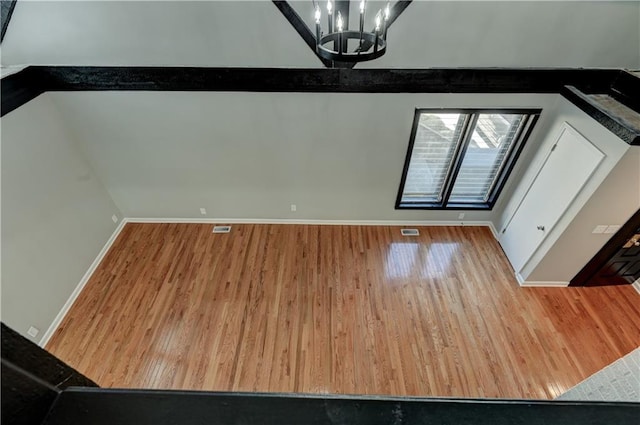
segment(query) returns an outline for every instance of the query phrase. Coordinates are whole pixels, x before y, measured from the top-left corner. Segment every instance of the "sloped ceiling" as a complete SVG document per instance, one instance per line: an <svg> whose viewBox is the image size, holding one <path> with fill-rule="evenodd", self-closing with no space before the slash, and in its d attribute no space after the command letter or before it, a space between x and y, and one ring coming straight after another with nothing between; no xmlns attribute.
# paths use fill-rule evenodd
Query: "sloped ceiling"
<svg viewBox="0 0 640 425"><path fill-rule="evenodd" d="M322 67L322 64L270 1L39 1L19 0L2 46L2 62L4 66L24 64L78 65L281 67ZM640 2L547 2L424 1L415 0L399 18L389 32L389 51L383 58L356 67L409 68L448 67L640 67ZM311 0L291 3L305 21L311 24Z"/></svg>
<svg viewBox="0 0 640 425"><path fill-rule="evenodd" d="M24 64L73 65L224 66L276 66L309 67L322 66L320 62L274 5L269 1L107 1L35 2L19 0L2 46L2 60L4 65Z"/></svg>

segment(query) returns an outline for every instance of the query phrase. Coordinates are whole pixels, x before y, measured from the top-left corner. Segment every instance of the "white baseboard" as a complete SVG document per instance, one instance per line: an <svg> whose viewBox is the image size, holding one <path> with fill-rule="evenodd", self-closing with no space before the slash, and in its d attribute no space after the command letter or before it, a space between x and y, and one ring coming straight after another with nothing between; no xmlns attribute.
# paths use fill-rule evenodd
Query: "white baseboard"
<svg viewBox="0 0 640 425"><path fill-rule="evenodd" d="M521 281L523 282L519 282L521 287L567 287L569 284L569 282L563 281Z"/></svg>
<svg viewBox="0 0 640 425"><path fill-rule="evenodd" d="M561 281L524 281L520 275L516 274L518 281L522 287L568 287L571 282ZM640 293L640 279L637 279L632 285L637 292Z"/></svg>
<svg viewBox="0 0 640 425"><path fill-rule="evenodd" d="M66 315L81 292L100 263L124 227L128 220L123 219L116 228L97 256L83 276L78 284L39 342L39 346L44 347L49 341L63 320Z"/></svg>
<svg viewBox="0 0 640 425"><path fill-rule="evenodd" d="M486 222L486 226L490 229L495 239L499 241L499 236L497 231L493 223L494 222Z"/></svg>
<svg viewBox="0 0 640 425"><path fill-rule="evenodd" d="M563 281L526 281L520 273L516 273L515 276L518 282L521 287L567 287L569 284L569 282Z"/></svg>
<svg viewBox="0 0 640 425"><path fill-rule="evenodd" d="M287 224L310 225L342 225L371 226L484 226L489 227L493 234L496 235L492 222L486 221L454 221L456 220L447 221L411 220L404 221L400 220L329 220L307 219L271 219L249 218L245 219L231 218L126 218L125 220L130 223L183 223L216 224Z"/></svg>

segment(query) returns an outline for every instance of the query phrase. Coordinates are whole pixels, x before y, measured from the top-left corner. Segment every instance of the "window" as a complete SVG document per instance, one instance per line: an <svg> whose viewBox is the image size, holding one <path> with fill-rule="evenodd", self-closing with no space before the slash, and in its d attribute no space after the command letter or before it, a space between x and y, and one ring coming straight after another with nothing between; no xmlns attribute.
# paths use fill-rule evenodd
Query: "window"
<svg viewBox="0 0 640 425"><path fill-rule="evenodd" d="M440 209L491 209L539 115L539 110L432 110L416 109L408 152L395 208Z"/></svg>

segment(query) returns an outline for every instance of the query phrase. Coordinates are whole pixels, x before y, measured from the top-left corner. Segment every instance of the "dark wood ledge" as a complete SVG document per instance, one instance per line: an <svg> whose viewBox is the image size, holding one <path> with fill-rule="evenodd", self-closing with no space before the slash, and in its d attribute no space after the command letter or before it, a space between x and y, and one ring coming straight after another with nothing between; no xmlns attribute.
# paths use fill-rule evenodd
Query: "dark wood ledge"
<svg viewBox="0 0 640 425"><path fill-rule="evenodd" d="M566 86L561 93L563 96L624 141L632 145L640 145L640 113L629 107L610 94L586 94L572 86Z"/></svg>
<svg viewBox="0 0 640 425"><path fill-rule="evenodd" d="M182 424L186 425L207 423L224 425L247 424L279 425L284 424L335 425L339 424L366 425L378 424L419 425L457 424L464 425L510 425L514 424L531 425L587 425L608 423L619 425L636 424L640 409L640 403L627 403L460 399L371 396L239 393L216 393L177 391L84 389L77 388L64 391L57 399L44 423L48 425L100 424Z"/></svg>

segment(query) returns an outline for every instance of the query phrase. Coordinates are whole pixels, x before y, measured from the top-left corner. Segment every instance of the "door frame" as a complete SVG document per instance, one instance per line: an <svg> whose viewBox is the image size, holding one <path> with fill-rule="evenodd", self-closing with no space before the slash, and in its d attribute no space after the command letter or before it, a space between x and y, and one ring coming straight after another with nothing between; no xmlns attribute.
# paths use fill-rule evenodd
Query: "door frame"
<svg viewBox="0 0 640 425"><path fill-rule="evenodd" d="M640 208L631 217L609 240L595 255L570 281L569 286L583 286L619 251L621 246L625 244L628 239L630 234L634 233L640 225Z"/></svg>
<svg viewBox="0 0 640 425"><path fill-rule="evenodd" d="M503 226L497 239L518 277L522 271L534 258L546 239L553 231L589 183L594 174L601 165L606 156L601 149L568 122L564 120L558 130L550 133L553 138L553 142L549 150L546 154L535 174L527 184L524 193L520 198L515 208ZM557 147L563 141L562 148L573 142L564 138L566 134L573 137L576 143L572 150L574 155L579 151L583 153L592 153L598 156L597 160L574 192L569 192L570 199L552 223L537 223L542 225L542 234L536 233L541 236L531 251L525 254L519 265L514 262L512 250L505 243L505 238L514 220L521 212L533 189L538 189L539 180L544 173L549 171L549 162L555 158L554 152L558 155ZM516 239L521 239L523 235L518 235ZM560 165L565 172L566 168Z"/></svg>

